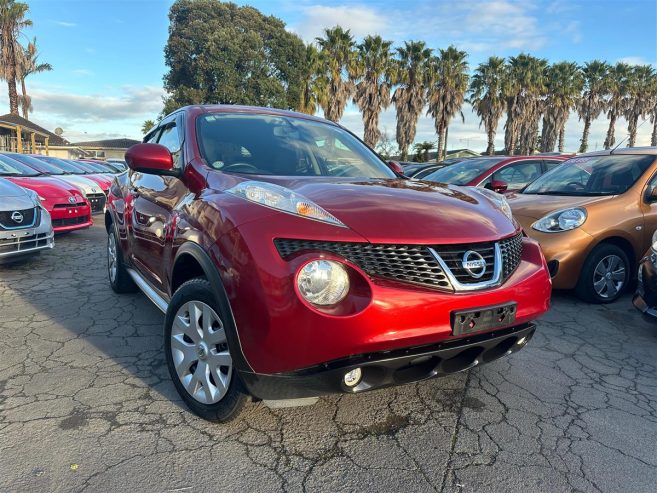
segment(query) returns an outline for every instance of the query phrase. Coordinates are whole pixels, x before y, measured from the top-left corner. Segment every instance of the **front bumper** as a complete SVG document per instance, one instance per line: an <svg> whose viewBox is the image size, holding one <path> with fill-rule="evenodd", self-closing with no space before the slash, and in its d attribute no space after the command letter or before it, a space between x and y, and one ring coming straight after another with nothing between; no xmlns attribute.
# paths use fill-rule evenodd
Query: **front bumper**
<svg viewBox="0 0 657 493"><path fill-rule="evenodd" d="M475 291L454 293L367 275L355 263L325 251L300 253L285 260L277 251L274 241L276 237L290 237L288 224L270 217L267 223L256 221L245 224L209 248L210 255L220 270L237 329L241 351L249 367L240 369L268 375L292 372L359 354L368 354L463 340L463 336L454 335L452 329L452 313L500 305L513 302L517 305L516 320L501 329L528 324L545 313L550 307L551 284L544 258L537 243L528 238L523 238L523 250L518 267L501 285ZM353 292L335 308L320 310L304 302L296 290L295 275L306 262L318 258L335 259L351 268ZM340 241L357 241L357 237L341 231ZM323 225L317 224L316 237L331 238L321 231Z"/></svg>
<svg viewBox="0 0 657 493"><path fill-rule="evenodd" d="M633 298L633 305L642 313L650 318L657 319L657 269L652 258L655 254L650 254L643 258L639 265L638 281L636 291Z"/></svg>
<svg viewBox="0 0 657 493"><path fill-rule="evenodd" d="M595 239L580 228L568 231L553 233L545 233L537 231L530 227L537 219L524 216L514 215L528 235L539 243L547 262L555 289L573 289L577 284L583 263L595 244Z"/></svg>
<svg viewBox="0 0 657 493"><path fill-rule="evenodd" d="M464 371L475 366L491 362L522 349L533 336L536 326L530 323L506 329L478 335L455 341L449 341L432 345L359 355L292 372L275 374L261 374L240 370L240 377L252 396L265 400L272 399L288 399L308 397L337 393L357 393L397 385L405 384ZM353 388L344 384L344 374L358 368L362 373L361 379Z"/></svg>
<svg viewBox="0 0 657 493"><path fill-rule="evenodd" d="M54 235L49 215L44 210L40 215L40 222L36 227L6 231L0 229L0 261L37 253L42 250L54 248Z"/></svg>
<svg viewBox="0 0 657 493"><path fill-rule="evenodd" d="M59 204L55 206L49 211L51 215L53 228L55 233L60 233L88 228L93 225L90 206L84 203L70 205L66 204Z"/></svg>

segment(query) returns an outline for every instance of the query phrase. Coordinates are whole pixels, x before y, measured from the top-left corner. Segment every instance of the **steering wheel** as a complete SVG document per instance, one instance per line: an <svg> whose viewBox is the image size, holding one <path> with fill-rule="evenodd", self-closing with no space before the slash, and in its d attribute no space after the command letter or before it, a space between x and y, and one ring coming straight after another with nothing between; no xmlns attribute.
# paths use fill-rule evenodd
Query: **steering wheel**
<svg viewBox="0 0 657 493"><path fill-rule="evenodd" d="M570 182L565 186L570 187L572 186L575 190L581 190L585 188L581 183L577 182Z"/></svg>
<svg viewBox="0 0 657 493"><path fill-rule="evenodd" d="M245 172L247 173L262 174L261 170L253 165L246 163L235 163L230 165L224 166L221 171Z"/></svg>

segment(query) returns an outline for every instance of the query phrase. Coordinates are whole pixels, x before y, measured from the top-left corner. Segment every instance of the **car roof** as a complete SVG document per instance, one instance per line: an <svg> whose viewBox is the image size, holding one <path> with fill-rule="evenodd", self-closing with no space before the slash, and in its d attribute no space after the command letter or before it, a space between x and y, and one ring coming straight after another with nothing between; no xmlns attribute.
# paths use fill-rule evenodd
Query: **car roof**
<svg viewBox="0 0 657 493"><path fill-rule="evenodd" d="M217 104L208 104L204 105L194 105L186 106L176 111L192 111L196 113L215 113L219 112L224 113L245 113L273 115L304 119L319 122L331 124L335 126L341 126L336 123L326 119L303 113L287 110L278 109L266 107L239 105Z"/></svg>
<svg viewBox="0 0 657 493"><path fill-rule="evenodd" d="M624 155L628 154L635 155L657 155L657 146L643 146L641 147L627 147L615 149L609 149L597 151L589 152L584 154L580 154L572 157L598 156L605 155Z"/></svg>

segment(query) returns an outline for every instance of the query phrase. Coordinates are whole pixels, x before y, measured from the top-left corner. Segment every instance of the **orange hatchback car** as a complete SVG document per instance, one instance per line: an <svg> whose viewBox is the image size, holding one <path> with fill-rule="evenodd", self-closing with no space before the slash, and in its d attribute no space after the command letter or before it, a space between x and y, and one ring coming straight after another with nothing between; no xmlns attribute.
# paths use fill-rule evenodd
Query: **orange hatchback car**
<svg viewBox="0 0 657 493"><path fill-rule="evenodd" d="M657 147L644 147L589 153L572 158L539 178L521 192L507 197L514 216L528 235L539 242L546 258L555 289L574 289L579 297L592 303L605 303L613 301L619 297L635 273L638 261L651 244L652 233L657 229Z"/></svg>

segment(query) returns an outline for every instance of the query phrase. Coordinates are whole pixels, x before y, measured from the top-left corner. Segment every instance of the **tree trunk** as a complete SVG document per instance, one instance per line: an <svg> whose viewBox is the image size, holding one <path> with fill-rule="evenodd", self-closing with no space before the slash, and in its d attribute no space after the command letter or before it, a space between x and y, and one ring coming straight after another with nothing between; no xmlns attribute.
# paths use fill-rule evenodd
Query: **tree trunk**
<svg viewBox="0 0 657 493"><path fill-rule="evenodd" d="M591 120L588 115L585 120L584 128L580 147L578 152L583 153L587 152L588 146L588 141L590 130Z"/></svg>
<svg viewBox="0 0 657 493"><path fill-rule="evenodd" d="M490 128L488 132L487 131L488 143L486 153L486 154L491 156L494 155L495 151L494 144L495 133L491 126Z"/></svg>
<svg viewBox="0 0 657 493"><path fill-rule="evenodd" d="M653 130L651 136L651 146L657 146L657 111L653 116Z"/></svg>
<svg viewBox="0 0 657 493"><path fill-rule="evenodd" d="M637 130L638 119L638 115L635 113L628 121L628 126L629 138L628 147L633 147L635 146Z"/></svg>
<svg viewBox="0 0 657 493"><path fill-rule="evenodd" d="M565 125L562 125L559 131L558 144L558 152L562 153L563 152L564 152L565 129Z"/></svg>
<svg viewBox="0 0 657 493"><path fill-rule="evenodd" d="M610 149L614 145L615 141L615 124L617 117L616 113L612 112L610 116L610 120L608 129L606 137L604 143L604 149Z"/></svg>
<svg viewBox="0 0 657 493"><path fill-rule="evenodd" d="M2 33L2 44L6 46L7 56L8 54L7 61L6 76L10 109L10 113L19 116L18 103L18 97L16 85L16 70L15 43L9 27L5 27Z"/></svg>
<svg viewBox="0 0 657 493"><path fill-rule="evenodd" d="M448 127L446 124L444 132L443 156L443 160L446 159L447 148L448 132Z"/></svg>
<svg viewBox="0 0 657 493"><path fill-rule="evenodd" d="M24 78L21 79L22 101L22 106L23 116L27 121L29 114L29 103L27 98L27 94L25 80Z"/></svg>
<svg viewBox="0 0 657 493"><path fill-rule="evenodd" d="M436 162L438 162L442 161L442 155L441 157L442 152L443 138L442 132L443 128L439 127L437 129L437 151Z"/></svg>

